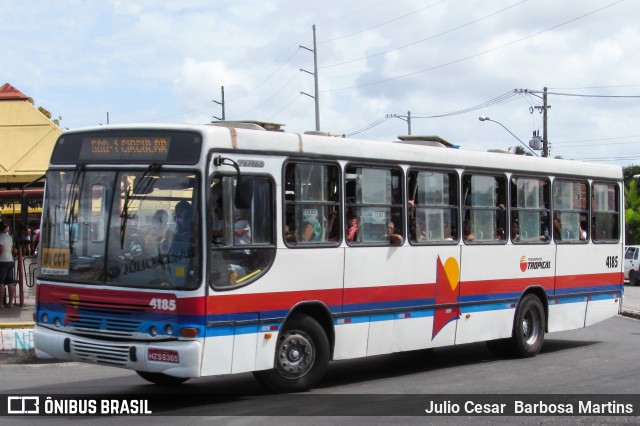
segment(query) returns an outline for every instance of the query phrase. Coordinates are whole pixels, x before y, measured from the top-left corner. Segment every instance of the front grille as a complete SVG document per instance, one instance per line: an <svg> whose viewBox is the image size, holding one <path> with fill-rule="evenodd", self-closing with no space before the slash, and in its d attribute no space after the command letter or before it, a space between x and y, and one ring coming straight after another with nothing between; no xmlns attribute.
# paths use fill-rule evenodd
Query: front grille
<svg viewBox="0 0 640 426"><path fill-rule="evenodd" d="M77 315L69 314L67 318L68 323L72 326L75 332L84 334L105 336L118 338L133 337L140 327L142 322L133 320L123 320L115 318L105 318L86 316L82 312Z"/></svg>
<svg viewBox="0 0 640 426"><path fill-rule="evenodd" d="M90 343L72 339L70 347L71 353L74 357L83 361L113 366L125 366L129 360L130 346L122 344L99 343L93 342Z"/></svg>

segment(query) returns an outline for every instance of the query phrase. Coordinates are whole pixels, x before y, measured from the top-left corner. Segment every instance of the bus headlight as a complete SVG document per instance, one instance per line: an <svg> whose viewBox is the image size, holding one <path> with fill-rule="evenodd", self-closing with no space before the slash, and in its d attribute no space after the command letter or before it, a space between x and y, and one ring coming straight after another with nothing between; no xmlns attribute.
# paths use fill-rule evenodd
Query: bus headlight
<svg viewBox="0 0 640 426"><path fill-rule="evenodd" d="M48 323L49 321L49 319L48 314L44 313L41 318L41 321L44 323Z"/></svg>
<svg viewBox="0 0 640 426"><path fill-rule="evenodd" d="M157 327L154 325L149 328L149 333L152 337L156 337L157 335Z"/></svg>
<svg viewBox="0 0 640 426"><path fill-rule="evenodd" d="M60 327L62 324L62 322L60 318L56 317L54 321L54 325L57 327Z"/></svg>
<svg viewBox="0 0 640 426"><path fill-rule="evenodd" d="M169 324L165 326L165 333L170 336L173 335L173 329L172 325Z"/></svg>

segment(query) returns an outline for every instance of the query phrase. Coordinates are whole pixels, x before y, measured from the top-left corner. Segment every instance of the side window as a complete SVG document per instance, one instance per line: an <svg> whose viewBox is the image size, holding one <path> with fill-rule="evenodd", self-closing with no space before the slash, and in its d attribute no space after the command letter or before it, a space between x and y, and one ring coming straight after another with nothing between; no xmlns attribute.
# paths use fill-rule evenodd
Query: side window
<svg viewBox="0 0 640 426"><path fill-rule="evenodd" d="M549 195L550 185L548 179L542 179L522 177L512 177L510 186L511 196L511 213L510 236L512 242L517 243L543 243L550 241Z"/></svg>
<svg viewBox="0 0 640 426"><path fill-rule="evenodd" d="M457 174L453 172L446 172L419 170L410 170L407 179L407 186L409 236L410 242L414 244L428 244L454 242L458 240L458 181Z"/></svg>
<svg viewBox="0 0 640 426"><path fill-rule="evenodd" d="M340 237L339 211L340 203L339 189L340 183L339 166L332 164L298 163L291 162L285 166L284 193L284 228L283 232L286 243L291 245L328 244L338 244Z"/></svg>
<svg viewBox="0 0 640 426"><path fill-rule="evenodd" d="M365 167L351 165L346 168L345 179L346 202L345 237L349 244L402 245L404 241L402 174L400 169Z"/></svg>
<svg viewBox="0 0 640 426"><path fill-rule="evenodd" d="M619 230L619 192L617 184L593 183L593 190L592 217L592 238L594 242L616 242L620 239Z"/></svg>
<svg viewBox="0 0 640 426"><path fill-rule="evenodd" d="M250 185L238 185L235 177L224 176L212 179L208 199L210 215L209 223L211 227L210 236L210 283L217 288L230 288L249 283L268 269L275 256L274 231L274 198L273 183L269 178L256 177L252 179ZM236 197L236 191L249 191L241 197ZM237 202L238 198L250 201L247 205Z"/></svg>
<svg viewBox="0 0 640 426"><path fill-rule="evenodd" d="M588 204L589 196L588 191L589 187L587 182L577 181L556 180L553 184L553 237L556 242L587 242L589 237L588 220Z"/></svg>
<svg viewBox="0 0 640 426"><path fill-rule="evenodd" d="M463 238L465 243L484 242L505 242L506 236L506 177L498 176L474 174L465 174L463 178L464 215L463 220Z"/></svg>

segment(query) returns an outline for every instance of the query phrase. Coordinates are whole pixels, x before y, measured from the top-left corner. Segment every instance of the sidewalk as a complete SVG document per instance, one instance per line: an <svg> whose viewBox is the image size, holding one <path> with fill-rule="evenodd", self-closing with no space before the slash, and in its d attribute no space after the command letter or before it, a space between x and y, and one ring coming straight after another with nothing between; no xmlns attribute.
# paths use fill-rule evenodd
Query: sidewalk
<svg viewBox="0 0 640 426"><path fill-rule="evenodd" d="M34 323L33 316L35 308L35 287L26 287L26 283L24 286L24 304L20 306L16 304L11 308L3 307L0 311L0 354L21 354L33 351L33 342L32 331Z"/></svg>

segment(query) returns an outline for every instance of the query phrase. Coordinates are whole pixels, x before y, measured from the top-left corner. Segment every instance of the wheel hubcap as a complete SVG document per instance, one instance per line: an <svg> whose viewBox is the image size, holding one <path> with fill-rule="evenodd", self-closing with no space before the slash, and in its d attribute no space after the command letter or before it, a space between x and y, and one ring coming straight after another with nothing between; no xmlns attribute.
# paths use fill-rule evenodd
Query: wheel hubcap
<svg viewBox="0 0 640 426"><path fill-rule="evenodd" d="M303 376L308 373L313 364L315 357L314 347L312 341L304 334L300 332L287 332L283 337L278 348L277 361L277 370L283 376L289 378L298 378Z"/></svg>
<svg viewBox="0 0 640 426"><path fill-rule="evenodd" d="M522 334L524 339L529 346L535 343L538 337L540 331L538 313L534 310L530 310L526 312L523 318L522 325Z"/></svg>

